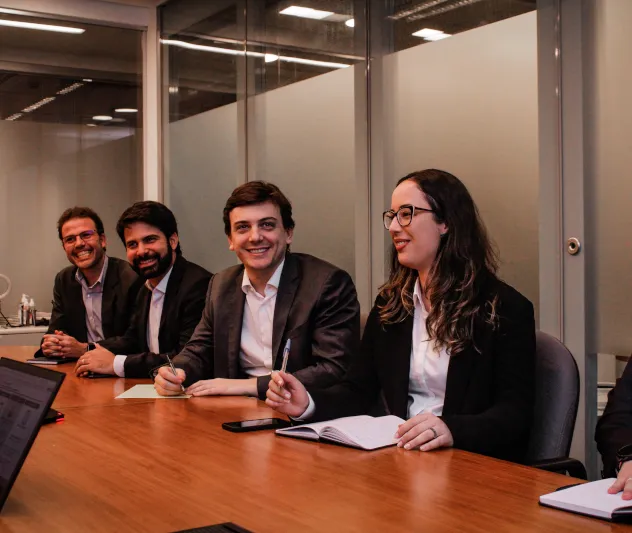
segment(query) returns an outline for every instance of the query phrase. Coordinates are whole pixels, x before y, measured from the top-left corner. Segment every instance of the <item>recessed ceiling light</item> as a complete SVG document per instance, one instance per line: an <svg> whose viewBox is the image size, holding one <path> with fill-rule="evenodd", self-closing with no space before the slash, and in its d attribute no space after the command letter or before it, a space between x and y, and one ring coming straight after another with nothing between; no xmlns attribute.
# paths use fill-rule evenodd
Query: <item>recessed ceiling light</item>
<svg viewBox="0 0 632 533"><path fill-rule="evenodd" d="M451 34L441 33L442 34L431 36L425 37L426 40L431 41L436 41L441 40L447 38L451 36Z"/></svg>
<svg viewBox="0 0 632 533"><path fill-rule="evenodd" d="M85 32L86 29L63 26L52 25L19 21L8 20L6 19L0 19L0 26L14 27L18 28L38 30L56 32L74 34L81 34Z"/></svg>
<svg viewBox="0 0 632 533"><path fill-rule="evenodd" d="M58 95L64 95L69 93L83 86L85 84L77 82L61 90L56 93Z"/></svg>
<svg viewBox="0 0 632 533"><path fill-rule="evenodd" d="M279 12L281 14L294 16L304 18L319 20L326 18L334 14L334 12L324 11L305 7L295 6L291 6Z"/></svg>
<svg viewBox="0 0 632 533"><path fill-rule="evenodd" d="M427 28L425 28L411 34L414 36L422 38L428 38L434 36L443 34L444 32L438 30Z"/></svg>
<svg viewBox="0 0 632 533"><path fill-rule="evenodd" d="M97 125L93 123L89 123L85 125L88 127L96 127Z"/></svg>
<svg viewBox="0 0 632 533"><path fill-rule="evenodd" d="M345 20L345 24L347 27L354 28L355 26L355 20L353 18L346 21Z"/></svg>
<svg viewBox="0 0 632 533"><path fill-rule="evenodd" d="M94 80L86 78L81 81L89 83L93 81Z"/></svg>
<svg viewBox="0 0 632 533"><path fill-rule="evenodd" d="M108 115L97 115L92 117L92 119L96 121L108 121L112 120L113 117L112 117Z"/></svg>
<svg viewBox="0 0 632 533"><path fill-rule="evenodd" d="M7 121L14 121L22 117L23 115L23 113L19 112L21 113L16 113L10 116L5 119Z"/></svg>
<svg viewBox="0 0 632 533"><path fill-rule="evenodd" d="M116 114L117 113L134 113L138 112L138 110L134 108L119 108L115 109Z"/></svg>

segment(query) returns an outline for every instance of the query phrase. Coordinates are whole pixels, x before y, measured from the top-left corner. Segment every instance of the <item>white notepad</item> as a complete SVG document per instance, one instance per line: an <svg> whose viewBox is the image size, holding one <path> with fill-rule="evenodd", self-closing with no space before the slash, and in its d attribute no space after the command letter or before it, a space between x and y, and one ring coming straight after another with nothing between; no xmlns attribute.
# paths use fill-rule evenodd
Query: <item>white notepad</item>
<svg viewBox="0 0 632 533"><path fill-rule="evenodd" d="M325 440L367 450L371 450L396 444L394 437L399 425L405 423L403 419L392 415L380 417L374 417L366 415L346 417L324 422L300 425L276 430L277 434L284 436L302 438L312 440Z"/></svg>
<svg viewBox="0 0 632 533"><path fill-rule="evenodd" d="M190 398L192 395L184 394L173 396L162 396L157 393L153 384L147 385L136 385L132 387L116 397L116 399L150 399L154 398L159 399L183 399Z"/></svg>
<svg viewBox="0 0 632 533"><path fill-rule="evenodd" d="M621 500L622 493L614 494L608 494L608 489L614 482L615 478L610 478L579 485L540 496L540 503L547 506L609 520L623 519L625 515L632 513L632 500Z"/></svg>

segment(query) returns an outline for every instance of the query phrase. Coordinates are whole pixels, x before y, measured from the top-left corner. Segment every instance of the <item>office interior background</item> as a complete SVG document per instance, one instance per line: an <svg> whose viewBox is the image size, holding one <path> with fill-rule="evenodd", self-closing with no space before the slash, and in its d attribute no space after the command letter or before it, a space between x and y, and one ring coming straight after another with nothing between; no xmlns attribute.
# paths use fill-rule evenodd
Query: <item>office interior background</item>
<svg viewBox="0 0 632 533"><path fill-rule="evenodd" d="M0 0L0 223L0 272L12 278L12 296L1 303L7 312L24 292L34 297L40 310L49 311L54 276L67 262L56 233L56 218L70 205L94 207L105 222L110 255L125 257L114 227L119 214L135 200L163 200L177 215L184 254L214 273L236 262L223 234L222 206L235 185L260 178L278 184L293 202L297 224L293 250L317 255L349 271L356 283L362 308L367 313L387 272L390 241L380 219L397 179L414 170L435 167L454 173L467 185L500 252L502 277L534 302L539 328L563 340L575 356L583 384L572 455L584 461L592 478L598 476L599 462L593 440L600 384L613 384L632 351L630 200L632 181L627 179L632 111L627 96L632 79L628 56L631 43L632 2L626 0L137 0ZM3 25L3 21L36 22L85 30L81 34L38 31ZM570 254L570 238L579 240L579 253Z"/></svg>

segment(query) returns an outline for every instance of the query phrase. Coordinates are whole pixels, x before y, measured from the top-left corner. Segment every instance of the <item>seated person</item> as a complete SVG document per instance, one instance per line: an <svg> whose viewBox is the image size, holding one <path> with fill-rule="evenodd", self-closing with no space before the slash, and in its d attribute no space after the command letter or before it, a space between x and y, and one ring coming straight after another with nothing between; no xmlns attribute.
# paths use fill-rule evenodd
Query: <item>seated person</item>
<svg viewBox="0 0 632 533"><path fill-rule="evenodd" d="M35 356L78 358L104 338L121 335L125 332L132 315L136 297L142 282L127 262L106 255L107 241L102 220L92 209L85 207L72 207L63 212L57 223L58 234L67 257L72 266L66 267L56 275L53 292L53 307L48 331L43 337L40 349Z"/></svg>
<svg viewBox="0 0 632 533"><path fill-rule="evenodd" d="M139 292L133 317L123 336L103 340L97 347L79 359L75 369L77 375L84 376L89 372L104 374L114 374L121 377L148 378L154 368L159 367L167 361L165 354L176 355L190 338L201 316L211 275L207 270L183 258L181 251L176 220L172 212L165 205L152 201L135 203L122 214L117 224L117 231L126 248L128 260L145 281L145 285Z"/></svg>
<svg viewBox="0 0 632 533"><path fill-rule="evenodd" d="M629 361L622 375L608 395L608 401L605 409L597 424L595 436L599 452L601 453L604 467L603 471L604 477L617 477L616 481L608 491L614 494L623 491L622 497L625 501L632 499L632 450L632 365Z"/></svg>
<svg viewBox="0 0 632 533"><path fill-rule="evenodd" d="M193 396L210 395L250 395L265 398L271 371L281 367L286 341L291 340L287 368L306 383L325 387L340 380L346 371L350 357L359 345L359 306L353 281L346 272L313 256L289 252L295 226L290 202L275 185L254 180L234 190L224 209L224 226L230 248L243 264L229 268L215 275L210 286L202 319L191 339L173 362L178 368L176 377L169 368L161 368L155 382L156 390L163 395L180 394L182 382Z"/></svg>
<svg viewBox="0 0 632 533"><path fill-rule="evenodd" d="M535 327L533 306L528 300L496 276L497 260L472 198L464 185L452 174L432 169L413 173L400 180L392 195L391 208L382 215L394 245L390 277L382 287L367 322L360 350L343 382L328 388L303 383L299 374L273 373L266 402L281 413L307 421L315 421L368 413L375 408L380 397L389 412L406 420L397 431L398 446L405 449L426 451L441 447L452 447L514 461L524 460L533 415L535 380Z"/></svg>

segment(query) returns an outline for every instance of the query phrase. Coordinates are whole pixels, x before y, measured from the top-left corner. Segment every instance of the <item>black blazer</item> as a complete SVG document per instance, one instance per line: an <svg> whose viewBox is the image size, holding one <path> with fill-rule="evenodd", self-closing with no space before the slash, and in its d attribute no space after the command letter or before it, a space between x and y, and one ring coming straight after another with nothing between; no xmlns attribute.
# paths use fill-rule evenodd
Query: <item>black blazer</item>
<svg viewBox="0 0 632 533"><path fill-rule="evenodd" d="M199 321L204 307L205 296L212 274L203 268L178 256L174 264L167 286L161 317L159 333L159 342L160 354L150 353L147 341L147 331L152 292L145 285L139 292L133 318L123 336L104 340L101 345L116 354L127 355L124 366L125 377L136 378L148 378L151 370L166 363L166 359L163 354L168 353L172 356L178 353L189 339Z"/></svg>
<svg viewBox="0 0 632 533"><path fill-rule="evenodd" d="M628 362L622 376L617 382L615 387L609 392L607 404L603 414L597 423L595 436L598 448L602 456L604 468L603 473L605 477L616 477L616 456L618 449L625 445L632 444L632 364Z"/></svg>
<svg viewBox="0 0 632 533"><path fill-rule="evenodd" d="M354 284L347 272L308 254L291 253L287 255L280 280L274 312L272 347L274 369L280 369L283 349L288 338L292 339L287 369L303 382L311 385L328 386L340 380L346 371L352 354L359 347L359 305ZM202 318L192 337L180 354L175 358L174 363L185 370L187 376L186 385L211 377L234 378L247 377L240 367L239 356L245 297L242 287L244 266L237 265L215 275L210 285ZM264 400L270 378L268 374L257 379L258 397Z"/></svg>
<svg viewBox="0 0 632 533"><path fill-rule="evenodd" d="M105 338L121 335L126 331L133 313L137 295L143 283L131 267L128 262L114 257L108 257L108 266L103 284L102 307L101 313L103 333ZM77 266L69 266L58 273L55 278L53 294L53 308L47 334L51 334L58 330L63 331L80 342L87 342L86 312L84 304L81 284L76 279ZM34 355L42 356L41 349Z"/></svg>
<svg viewBox="0 0 632 533"><path fill-rule="evenodd" d="M490 456L516 461L522 460L526 452L534 405L535 369L535 329L533 305L514 289L502 282L494 283L499 294L498 314L499 322L495 329L483 321L476 328L476 342L481 354L472 347L450 358L442 418L453 434L454 447ZM413 317L409 317L400 323L383 326L380 322L377 305L382 303L379 296L368 318L360 350L343 382L326 390L307 387L315 403L315 420L323 420L366 413L381 400L386 412L407 419L410 361L411 357Z"/></svg>

